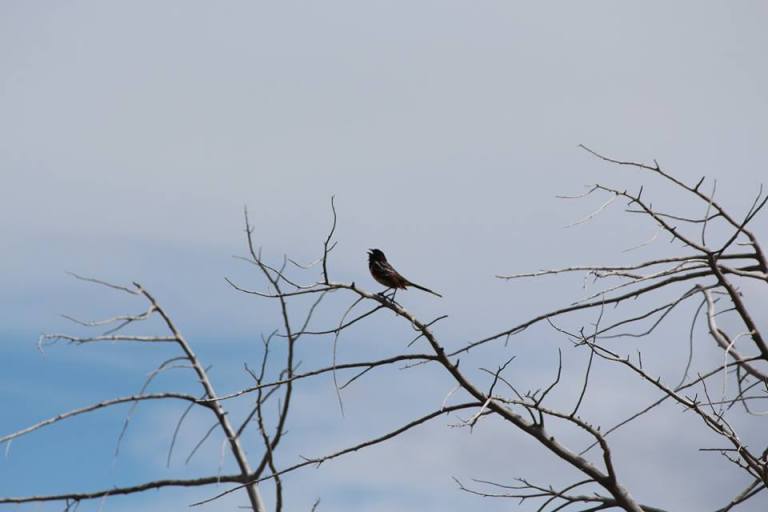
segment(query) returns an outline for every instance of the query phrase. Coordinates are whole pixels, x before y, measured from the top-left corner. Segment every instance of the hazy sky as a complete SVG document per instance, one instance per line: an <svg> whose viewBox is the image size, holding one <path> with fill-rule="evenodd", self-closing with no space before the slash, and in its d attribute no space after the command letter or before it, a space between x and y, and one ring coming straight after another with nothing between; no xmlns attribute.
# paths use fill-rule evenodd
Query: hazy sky
<svg viewBox="0 0 768 512"><path fill-rule="evenodd" d="M248 205L264 255L276 261L286 252L305 262L317 256L328 227L330 197L335 194L339 223L332 270L336 278L378 290L366 271L365 249L380 246L404 273L445 295L442 300L408 291L402 300L423 318L449 314L441 334L450 346L489 334L581 296L580 279L504 283L492 276L558 265L630 261L671 250L663 240L639 253L621 252L653 236L655 228L614 209L587 225L563 229L606 199L561 202L554 195L579 193L596 180L622 188L645 185L661 205L686 206L645 175L602 163L576 147L582 143L618 158L659 162L687 183L706 175L718 181L718 198L740 215L768 175L768 76L765 2L529 2L501 1L147 2L2 0L0 4L0 297L3 315L0 324L0 435L71 407L134 391L160 357L143 349L117 347L54 347L43 357L33 349L39 331L72 329L58 314L95 318L141 306L70 279L67 270L120 282L141 281L166 304L226 390L245 382L240 365L259 360L254 340L277 326L274 310L225 286L224 275L261 287L252 270L230 257L244 252L242 207ZM574 476L517 432L491 422L471 435L444 419L391 445L288 478L289 510L308 510L319 496L322 511L515 509L514 502L486 501L459 493L449 477L511 479L522 475L565 483ZM164 467L168 436L180 411L142 406L117 463L110 456L125 409L20 440L0 462L0 495L82 490L216 470L218 447L213 444L190 466ZM439 371L408 374L393 369L350 391L348 415L340 418L330 381L302 390L282 464L342 447L438 406L451 384ZM714 455L697 453L701 439L679 439L667 424L649 419L637 427L643 436L658 432L658 445L617 455L635 497L670 510L705 510L725 504L744 479ZM342 347L345 358L401 351L410 333L383 316ZM505 350L520 354L520 385L536 388L551 377L556 341L552 339ZM108 499L103 510L181 510L209 490L156 492L136 499ZM609 425L632 391L623 373L606 371L591 411ZM208 426L201 417L181 436L187 449ZM329 343L308 347L307 363L327 361ZM231 510L240 500L211 505L207 510ZM685 464L712 468L712 472L695 476ZM763 217L754 227L765 240L768 224ZM623 447L637 442L630 435L615 440ZM759 499L741 510L765 510ZM681 451L673 464L667 456L673 448ZM673 326L688 326L683 314ZM584 359L569 355L577 369Z"/></svg>

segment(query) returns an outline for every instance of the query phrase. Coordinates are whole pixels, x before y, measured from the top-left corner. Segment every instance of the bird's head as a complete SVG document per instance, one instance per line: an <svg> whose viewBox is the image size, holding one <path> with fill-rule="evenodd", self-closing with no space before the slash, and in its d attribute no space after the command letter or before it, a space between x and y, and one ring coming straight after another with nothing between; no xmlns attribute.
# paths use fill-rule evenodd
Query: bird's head
<svg viewBox="0 0 768 512"><path fill-rule="evenodd" d="M368 253L369 259L369 261L377 261L382 262L386 261L386 258L384 254L380 249L374 249L369 249Z"/></svg>

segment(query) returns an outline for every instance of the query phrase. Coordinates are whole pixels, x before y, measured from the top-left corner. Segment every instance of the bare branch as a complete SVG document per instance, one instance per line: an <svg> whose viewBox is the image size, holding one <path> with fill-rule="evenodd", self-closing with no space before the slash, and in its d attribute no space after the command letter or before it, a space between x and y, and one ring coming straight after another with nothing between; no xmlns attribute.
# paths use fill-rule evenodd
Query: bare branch
<svg viewBox="0 0 768 512"><path fill-rule="evenodd" d="M79 280L80 280L97 284L120 291L133 295L139 295L136 291L124 286L113 284L108 282L93 278L82 276L72 272L67 272L67 274Z"/></svg>
<svg viewBox="0 0 768 512"><path fill-rule="evenodd" d="M205 394L207 399L215 399L217 395L211 383L205 370L199 362L196 356L187 342L163 308L157 302L154 297L139 284L134 282L135 287L141 295L145 297L163 319L167 327L173 335L174 339L192 365ZM214 400L210 409L213 411L229 443L232 452L244 478L251 473L251 468L234 430L220 402ZM246 489L254 512L266 512L266 509L256 485L248 485Z"/></svg>
<svg viewBox="0 0 768 512"><path fill-rule="evenodd" d="M332 221L332 225L328 235L324 243L324 247L322 261L324 283L329 284L328 266L327 265L328 255L335 245L336 244L330 245L330 243L336 228L337 218L334 199L336 198L332 195L331 199Z"/></svg>
<svg viewBox="0 0 768 512"><path fill-rule="evenodd" d="M283 475L301 468L311 465L319 466L326 461L378 444L393 438L415 427L435 418L447 413L468 408L478 407L482 405L475 402L468 402L446 407L445 407L421 417L406 424L397 429L380 436L324 456L311 458L306 458L303 462L292 465L270 476L263 477L257 480L244 484L261 482L273 478L277 475ZM192 504L192 506L197 506L212 502L243 487L241 485L218 494L212 497Z"/></svg>
<svg viewBox="0 0 768 512"><path fill-rule="evenodd" d="M174 399L184 400L208 408L209 405L200 401L195 397L187 394L165 392L167 393L157 393L142 395L133 395L106 400L77 409L72 410L47 419L13 433L0 437L0 443L5 443L41 428L69 418L93 411L119 404L133 402L151 400Z"/></svg>
<svg viewBox="0 0 768 512"><path fill-rule="evenodd" d="M17 504L38 502L65 501L69 500L78 501L90 500L112 496L134 494L149 490L170 487L197 487L222 483L236 483L242 481L242 475L222 475L220 476L205 477L190 479L172 479L156 480L131 486L121 487L112 487L108 489L90 492L70 493L16 497L0 497L0 504Z"/></svg>

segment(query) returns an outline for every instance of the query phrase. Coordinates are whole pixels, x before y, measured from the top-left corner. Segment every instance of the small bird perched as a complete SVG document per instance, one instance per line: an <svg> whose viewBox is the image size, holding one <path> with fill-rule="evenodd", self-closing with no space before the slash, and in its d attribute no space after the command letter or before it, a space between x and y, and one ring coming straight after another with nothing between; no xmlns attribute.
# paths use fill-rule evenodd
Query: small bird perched
<svg viewBox="0 0 768 512"><path fill-rule="evenodd" d="M443 296L427 288L410 281L397 272L388 262L383 252L379 249L369 249L368 253L369 259L369 269L372 276L375 280L389 289L393 289L395 294L398 289L405 289L409 286L422 290L442 298Z"/></svg>

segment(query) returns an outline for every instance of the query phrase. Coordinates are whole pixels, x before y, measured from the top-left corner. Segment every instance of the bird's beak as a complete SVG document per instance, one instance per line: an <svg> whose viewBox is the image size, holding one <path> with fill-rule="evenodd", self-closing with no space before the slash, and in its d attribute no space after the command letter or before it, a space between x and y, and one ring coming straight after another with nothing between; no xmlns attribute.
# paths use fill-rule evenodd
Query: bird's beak
<svg viewBox="0 0 768 512"><path fill-rule="evenodd" d="M373 251L373 249L368 249L368 254L371 255Z"/></svg>

